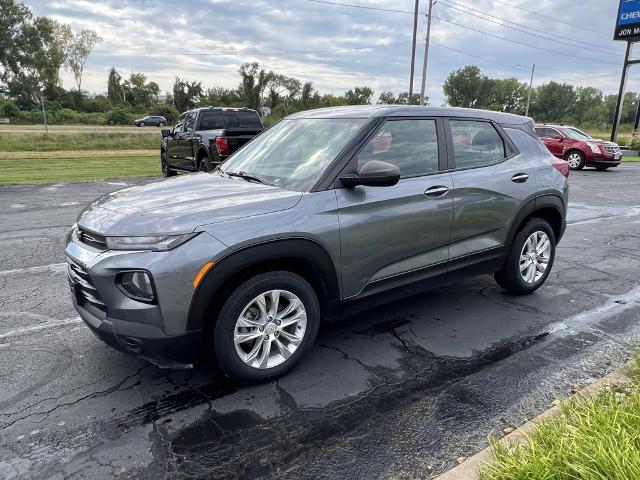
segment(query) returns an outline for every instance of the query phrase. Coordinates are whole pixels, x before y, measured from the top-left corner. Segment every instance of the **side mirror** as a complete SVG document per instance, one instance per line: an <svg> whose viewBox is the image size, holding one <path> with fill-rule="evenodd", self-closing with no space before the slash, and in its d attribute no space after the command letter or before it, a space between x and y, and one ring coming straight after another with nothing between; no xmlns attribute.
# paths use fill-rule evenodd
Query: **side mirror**
<svg viewBox="0 0 640 480"><path fill-rule="evenodd" d="M339 177L340 181L347 187L354 187L360 185L378 187L392 186L397 184L401 177L401 173L398 167L386 162L375 160L370 160L355 174L346 174Z"/></svg>
<svg viewBox="0 0 640 480"><path fill-rule="evenodd" d="M165 138L171 136L171 130L169 129L162 129L161 132L163 138Z"/></svg>

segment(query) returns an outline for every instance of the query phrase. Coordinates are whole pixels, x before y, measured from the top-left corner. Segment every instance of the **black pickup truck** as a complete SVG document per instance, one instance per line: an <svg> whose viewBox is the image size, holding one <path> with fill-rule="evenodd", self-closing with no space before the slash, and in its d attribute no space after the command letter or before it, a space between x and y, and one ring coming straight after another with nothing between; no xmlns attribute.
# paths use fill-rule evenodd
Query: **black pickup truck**
<svg viewBox="0 0 640 480"><path fill-rule="evenodd" d="M166 129L162 130L161 156L162 173L165 178L175 175L179 171L210 171L222 162L230 155L261 132L263 128L260 118L256 111L245 108L206 107L191 110L182 114L172 130Z"/></svg>

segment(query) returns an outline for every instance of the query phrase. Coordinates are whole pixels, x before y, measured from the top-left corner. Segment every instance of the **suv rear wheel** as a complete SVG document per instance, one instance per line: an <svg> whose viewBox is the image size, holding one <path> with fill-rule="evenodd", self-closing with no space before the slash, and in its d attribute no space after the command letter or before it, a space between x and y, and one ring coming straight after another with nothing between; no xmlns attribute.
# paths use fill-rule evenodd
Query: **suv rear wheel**
<svg viewBox="0 0 640 480"><path fill-rule="evenodd" d="M225 374L236 380L247 383L259 383L278 377L289 371L312 346L317 334L320 317L320 310L317 297L311 285L299 275L285 271L274 271L258 275L248 280L235 289L225 302L218 317L214 331L214 348L218 363Z"/></svg>
<svg viewBox="0 0 640 480"><path fill-rule="evenodd" d="M584 155L580 151L574 150L569 152L566 156L566 160L567 160L571 169L576 170L582 170L585 166L585 162Z"/></svg>
<svg viewBox="0 0 640 480"><path fill-rule="evenodd" d="M533 218L522 228L513 241L502 269L495 274L495 281L509 293L516 295L523 295L531 293L540 287L546 280L551 270L555 256L556 244L554 231L545 219Z"/></svg>

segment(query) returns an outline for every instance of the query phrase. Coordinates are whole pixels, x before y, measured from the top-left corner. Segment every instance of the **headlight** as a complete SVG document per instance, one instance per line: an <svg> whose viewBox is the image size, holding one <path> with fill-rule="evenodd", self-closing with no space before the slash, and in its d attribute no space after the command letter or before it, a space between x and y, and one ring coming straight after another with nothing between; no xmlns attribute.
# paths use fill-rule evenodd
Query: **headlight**
<svg viewBox="0 0 640 480"><path fill-rule="evenodd" d="M135 300L151 303L155 300L154 290L151 279L148 273L144 271L132 271L120 273L117 278L117 282L126 295Z"/></svg>
<svg viewBox="0 0 640 480"><path fill-rule="evenodd" d="M107 248L111 250L140 250L163 251L171 250L186 242L201 232L188 233L190 234L176 235L152 236L142 236L130 237L118 236L106 237Z"/></svg>
<svg viewBox="0 0 640 480"><path fill-rule="evenodd" d="M601 151L600 147L597 143L593 142L587 142L587 144L591 149L593 153L601 153Z"/></svg>

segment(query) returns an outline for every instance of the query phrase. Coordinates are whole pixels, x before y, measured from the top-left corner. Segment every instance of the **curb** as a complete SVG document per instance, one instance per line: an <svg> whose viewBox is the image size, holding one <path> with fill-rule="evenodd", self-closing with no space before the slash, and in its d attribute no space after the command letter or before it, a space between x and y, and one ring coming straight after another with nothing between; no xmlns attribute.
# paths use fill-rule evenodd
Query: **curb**
<svg viewBox="0 0 640 480"><path fill-rule="evenodd" d="M487 447L478 453L467 459L457 466L436 477L437 480L479 480L479 470L491 460L492 456L491 447ZM559 405L555 405L538 416L527 422L499 440L500 444L504 445L508 443L525 443L527 440L527 435L534 430L539 423L547 419L557 417L561 414L561 409ZM604 387L609 385L616 386L629 382L628 377L622 373L624 366L580 390L569 398L574 398L577 396L589 397L594 395Z"/></svg>

